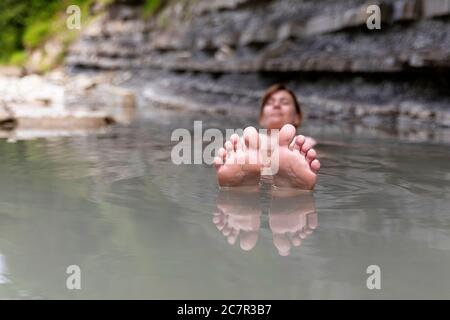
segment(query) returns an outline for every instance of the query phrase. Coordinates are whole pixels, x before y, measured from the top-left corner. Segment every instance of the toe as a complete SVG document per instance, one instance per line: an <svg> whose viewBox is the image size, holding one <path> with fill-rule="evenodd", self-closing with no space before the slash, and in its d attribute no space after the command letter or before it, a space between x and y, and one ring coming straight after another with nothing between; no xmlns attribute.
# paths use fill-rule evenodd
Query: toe
<svg viewBox="0 0 450 320"><path fill-rule="evenodd" d="M229 236L227 237L227 241L230 245L234 245L235 241L236 243L237 237L238 239L239 230L233 229L232 230Z"/></svg>
<svg viewBox="0 0 450 320"><path fill-rule="evenodd" d="M304 240L306 237L307 236L305 232L303 231L299 231L298 233L298 237L302 240Z"/></svg>
<svg viewBox="0 0 450 320"><path fill-rule="evenodd" d="M318 224L317 214L315 211L314 213L310 213L308 216L308 227L313 230L317 228Z"/></svg>
<svg viewBox="0 0 450 320"><path fill-rule="evenodd" d="M291 247L291 245L286 235L284 234L273 234L273 242L276 248L277 248L280 255L285 256L289 255Z"/></svg>
<svg viewBox="0 0 450 320"><path fill-rule="evenodd" d="M230 142L232 143L234 151L236 151L237 150L239 146L238 146L240 138L239 137L237 134L232 134L230 138Z"/></svg>
<svg viewBox="0 0 450 320"><path fill-rule="evenodd" d="M224 162L226 158L226 153L227 153L225 149L224 148L220 148L218 151L218 157L222 159Z"/></svg>
<svg viewBox="0 0 450 320"><path fill-rule="evenodd" d="M233 134L231 137L231 141L233 145L233 150L234 150L237 161L237 164L245 164L245 151L241 142L241 138L236 134Z"/></svg>
<svg viewBox="0 0 450 320"><path fill-rule="evenodd" d="M289 146L292 141L295 135L296 131L295 127L294 126L290 124L287 124L283 126L279 133L279 145L282 146Z"/></svg>
<svg viewBox="0 0 450 320"><path fill-rule="evenodd" d="M235 152L233 143L231 141L227 141L224 146L226 151L225 159L225 163L230 164L234 164L236 160L236 152Z"/></svg>
<svg viewBox="0 0 450 320"><path fill-rule="evenodd" d="M216 224L220 223L221 219L221 214L219 213L214 213L213 219L213 223Z"/></svg>
<svg viewBox="0 0 450 320"><path fill-rule="evenodd" d="M310 165L311 169L316 172L318 172L320 168L321 165L320 164L319 160L316 159L312 161Z"/></svg>
<svg viewBox="0 0 450 320"><path fill-rule="evenodd" d="M305 137L302 135L300 135L296 137L295 142L293 146L293 148L297 150L301 150L302 147L305 142Z"/></svg>
<svg viewBox="0 0 450 320"><path fill-rule="evenodd" d="M311 145L307 142L305 142L302 146L300 150L302 153L306 155L309 150L311 149Z"/></svg>
<svg viewBox="0 0 450 320"><path fill-rule="evenodd" d="M227 237L231 234L232 230L232 229L229 225L225 225L223 229L222 230L222 234Z"/></svg>
<svg viewBox="0 0 450 320"><path fill-rule="evenodd" d="M230 153L234 151L234 147L231 141L226 141L225 145L224 146L227 152Z"/></svg>
<svg viewBox="0 0 450 320"><path fill-rule="evenodd" d="M240 246L242 250L247 251L248 251L254 248L257 242L258 238L258 232L256 231L246 231L241 234L240 241Z"/></svg>
<svg viewBox="0 0 450 320"><path fill-rule="evenodd" d="M219 231L222 231L226 224L227 223L223 220L225 219L218 219L220 220L216 222L218 223L214 222L216 226Z"/></svg>
<svg viewBox="0 0 450 320"><path fill-rule="evenodd" d="M306 154L306 157L309 163L311 163L314 159L315 161L316 156L316 152L315 150L311 148Z"/></svg>
<svg viewBox="0 0 450 320"><path fill-rule="evenodd" d="M292 238L292 244L295 246L300 246L302 242L302 240L299 235L298 232L294 234Z"/></svg>
<svg viewBox="0 0 450 320"><path fill-rule="evenodd" d="M235 145L235 149L236 151L240 150L242 151L244 150L242 140L239 136L238 139Z"/></svg>
<svg viewBox="0 0 450 320"><path fill-rule="evenodd" d="M257 131L254 127L247 127L244 131L243 133L244 139L245 144L247 148L256 149L258 148L259 144L259 135Z"/></svg>

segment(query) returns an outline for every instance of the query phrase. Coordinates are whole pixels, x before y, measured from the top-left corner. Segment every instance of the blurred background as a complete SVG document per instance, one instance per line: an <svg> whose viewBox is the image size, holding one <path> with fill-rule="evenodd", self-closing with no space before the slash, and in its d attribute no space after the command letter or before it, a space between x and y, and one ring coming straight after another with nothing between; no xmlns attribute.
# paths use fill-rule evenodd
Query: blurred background
<svg viewBox="0 0 450 320"><path fill-rule="evenodd" d="M285 82L299 95L308 118L359 125L410 140L448 142L450 121L449 111L450 23L450 3L446 0L387 0L372 2L361 0L320 1L266 0L244 0L184 1L145 0L7 1L0 3L0 25L3 31L0 37L2 51L0 56L3 93L0 114L3 128L11 128L22 123L23 127L42 126L26 118L30 111L20 111L24 103L54 105L68 109L75 103L78 111L83 103L85 112L91 112L93 103L97 110L111 103L105 95L118 96L114 103L120 110L103 108L104 114L92 115L93 123L66 123L70 128L104 126L116 120L124 104L132 109L141 99L178 108L211 109L224 113L253 113L265 88L275 82ZM366 10L370 4L378 5L381 12L381 29L370 30L365 23L370 15ZM57 88L49 88L47 93L33 94L35 87L46 87L48 81L62 86L65 101L54 101ZM65 12L69 5L78 5L81 29L69 29L68 24L76 18L72 12ZM127 88L132 91L115 91L110 87L97 91L91 89L105 83ZM19 77L38 73L42 78L25 81ZM58 125L46 121L46 126L54 127Z"/></svg>

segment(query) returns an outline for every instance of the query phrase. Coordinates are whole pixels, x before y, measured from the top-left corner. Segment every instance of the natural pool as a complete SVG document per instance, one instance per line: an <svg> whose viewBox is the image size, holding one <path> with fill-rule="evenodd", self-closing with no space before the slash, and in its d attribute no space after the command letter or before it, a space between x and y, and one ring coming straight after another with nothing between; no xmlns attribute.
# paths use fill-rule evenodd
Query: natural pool
<svg viewBox="0 0 450 320"><path fill-rule="evenodd" d="M217 189L214 168L206 165L174 166L170 160L172 129L193 127L193 120L204 119L204 127L243 128L247 119L232 119L224 123L224 116L177 113L145 116L127 127L119 126L104 134L12 142L0 141L0 298L101 299L105 298L148 299L231 299L442 298L450 298L450 154L448 145L403 142L396 139L364 135L344 126L342 130L326 131L327 124L309 123L304 130L323 143L317 147L322 166L315 192L285 199L271 194L266 187L261 195L235 194ZM381 290L368 290L366 268L371 265L379 265L381 273ZM81 271L81 290L68 290L66 268L77 264Z"/></svg>

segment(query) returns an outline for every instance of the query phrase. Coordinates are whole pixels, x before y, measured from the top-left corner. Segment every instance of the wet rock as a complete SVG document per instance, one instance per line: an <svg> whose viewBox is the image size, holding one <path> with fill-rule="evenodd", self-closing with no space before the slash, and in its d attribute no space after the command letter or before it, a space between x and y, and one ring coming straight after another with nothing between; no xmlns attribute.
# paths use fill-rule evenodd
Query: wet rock
<svg viewBox="0 0 450 320"><path fill-rule="evenodd" d="M135 95L132 91L112 85L112 77L106 74L100 75L83 75L62 79L60 74L52 74L47 77L31 75L22 78L0 77L0 126L2 130L15 128L22 129L71 130L100 128L118 122L129 123L134 116L136 105Z"/></svg>
<svg viewBox="0 0 450 320"><path fill-rule="evenodd" d="M422 6L423 16L427 18L432 17L449 15L450 13L450 0L431 0L433 1L422 0Z"/></svg>

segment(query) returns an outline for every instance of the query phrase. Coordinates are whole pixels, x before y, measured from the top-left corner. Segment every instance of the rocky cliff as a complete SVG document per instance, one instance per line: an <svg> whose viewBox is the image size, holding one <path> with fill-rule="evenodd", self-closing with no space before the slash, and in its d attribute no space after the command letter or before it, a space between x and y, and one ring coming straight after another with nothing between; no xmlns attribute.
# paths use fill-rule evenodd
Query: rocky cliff
<svg viewBox="0 0 450 320"><path fill-rule="evenodd" d="M380 123L398 123L399 119L431 126L450 127L450 97L448 89L450 62L450 0L314 0L226 0L168 1L151 18L143 18L143 2L120 0L109 6L106 13L84 29L81 37L71 48L65 64L70 68L82 68L108 70L130 70L161 88L193 96L212 95L233 98L233 104L254 105L265 87L275 81L288 82L299 94L309 117L353 120ZM366 24L368 16L367 7L375 3L381 8L381 29L369 30Z"/></svg>

